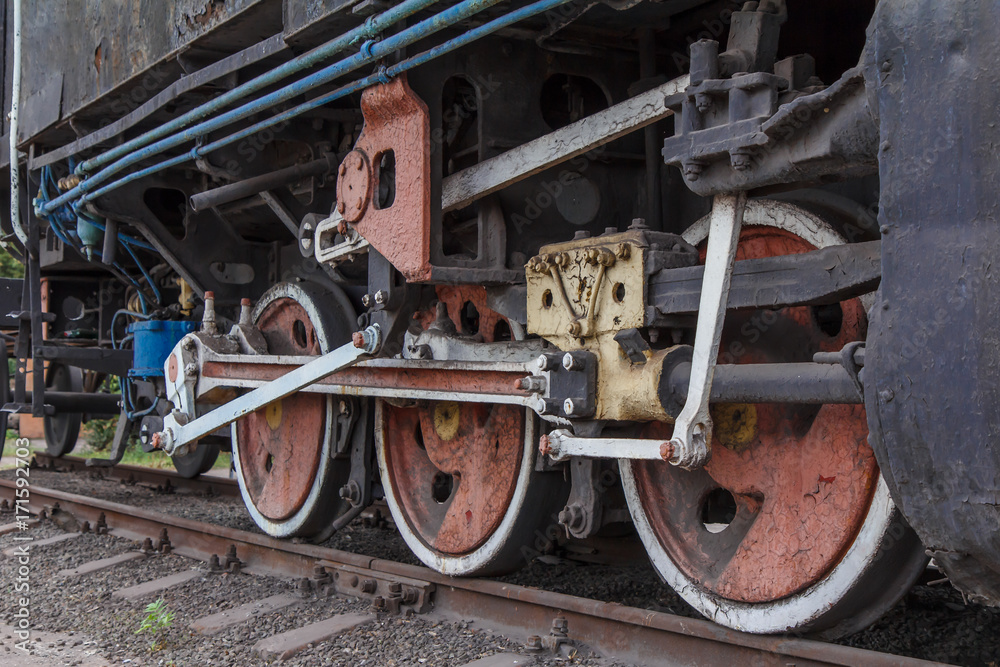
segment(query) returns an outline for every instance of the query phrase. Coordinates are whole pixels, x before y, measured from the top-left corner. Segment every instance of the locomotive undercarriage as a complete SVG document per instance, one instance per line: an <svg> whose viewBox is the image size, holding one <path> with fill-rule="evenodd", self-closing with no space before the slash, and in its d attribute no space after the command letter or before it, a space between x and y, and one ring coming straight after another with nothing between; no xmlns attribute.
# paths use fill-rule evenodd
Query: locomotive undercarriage
<svg viewBox="0 0 1000 667"><path fill-rule="evenodd" d="M881 475L903 448L884 427L896 371L885 350L886 211L864 211L872 192L886 191L886 111L900 95L885 66L879 30L903 30L882 1L864 53L834 56L837 81L825 85L830 53L778 57L782 25L795 19L795 7L768 0L727 9L728 33L682 43L682 69L661 25L659 44L646 3L602 6L592 23L585 8L492 35L368 87L352 105L338 103L274 130L249 160L233 147L96 197L88 212L141 234L181 282L181 305L163 317L202 322L169 349L161 372L132 378L137 409L122 415L111 459L120 458L132 429L145 446L204 466L204 449L228 442L245 502L256 523L271 535L323 540L384 497L405 540L424 563L450 575L502 573L523 562L552 523L569 538L583 539L633 525L659 574L695 608L722 624L753 632L810 632L833 637L865 626L896 602L927 565L922 537L956 584L993 603L997 577L983 551L997 528L954 549L947 531L926 526L932 515L909 478ZM623 24L636 45L617 49L605 42ZM420 51L420 43L384 60L391 67ZM718 12L721 2L701 5L690 21ZM869 331L880 337L873 375ZM854 17L862 30L874 8Z"/></svg>

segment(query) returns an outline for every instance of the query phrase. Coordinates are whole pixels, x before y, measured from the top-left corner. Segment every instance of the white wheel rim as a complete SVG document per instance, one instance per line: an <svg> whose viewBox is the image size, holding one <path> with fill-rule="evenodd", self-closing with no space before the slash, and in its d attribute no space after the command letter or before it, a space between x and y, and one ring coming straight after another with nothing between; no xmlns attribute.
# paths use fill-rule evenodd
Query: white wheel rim
<svg viewBox="0 0 1000 667"><path fill-rule="evenodd" d="M330 442L333 426L333 400L331 395L326 398L326 408L324 422L324 439L316 476L305 500L300 508L288 519L276 521L264 516L255 506L249 494L240 458L237 433L237 421L231 425L232 458L240 492L246 508L254 521L264 532L273 537L284 538L296 535L312 517L322 490L328 479L330 472ZM330 344L326 334L317 324L322 321L316 305L304 290L294 284L284 283L272 287L258 302L252 314L252 321L256 321L265 308L272 302L282 298L289 298L300 304L306 311L312 321L321 350L325 353L330 350Z"/></svg>
<svg viewBox="0 0 1000 667"><path fill-rule="evenodd" d="M405 513L397 497L387 465L383 412L384 401L376 400L375 415L375 431L378 465L385 492L385 498L398 530L411 551L427 566L446 575L459 576L471 574L488 567L506 546L516 523L522 511L531 511L524 504L534 464L535 450L535 422L531 410L526 410L525 438L519 472L514 493L499 525L483 544L468 554L458 556L442 554L428 547L410 526Z"/></svg>
<svg viewBox="0 0 1000 667"><path fill-rule="evenodd" d="M746 603L729 600L706 590L679 570L662 545L647 517L640 498L631 461L622 458L619 462L625 495L633 522L654 567L668 584L687 602L706 617L724 626L751 633L778 633L807 627L830 610L860 583L862 578L877 562L887 542L899 539L889 533L896 511L887 486L881 475L862 527L845 555L822 580L804 590L782 599L766 603ZM772 201L750 201L746 207L744 226L766 226L784 230L796 235L818 248L844 244L845 240L822 219L791 204ZM694 224L682 236L695 246L707 238L709 220L708 216ZM866 308L870 307L873 295L865 295L861 301ZM788 619L795 619L795 626L789 626Z"/></svg>

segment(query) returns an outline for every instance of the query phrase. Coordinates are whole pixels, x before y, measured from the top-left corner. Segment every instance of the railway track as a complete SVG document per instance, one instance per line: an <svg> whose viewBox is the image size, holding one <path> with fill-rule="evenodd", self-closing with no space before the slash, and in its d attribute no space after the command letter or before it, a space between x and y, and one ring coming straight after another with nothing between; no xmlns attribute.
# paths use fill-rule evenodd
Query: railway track
<svg viewBox="0 0 1000 667"><path fill-rule="evenodd" d="M68 512L80 523L106 526L112 535L140 542L160 543L167 536L173 553L208 563L217 568L298 579L299 592L337 594L371 599L374 610L384 613L428 613L448 619L474 619L490 629L513 638L528 638L526 650L566 652L579 644L617 660L646 665L745 664L786 666L859 665L904 667L939 664L792 637L749 635L726 629L709 622L482 579L450 578L424 568L312 545L277 540L258 534L166 515L123 504L32 486L28 509L34 514ZM16 484L0 479L0 498L13 502Z"/></svg>
<svg viewBox="0 0 1000 667"><path fill-rule="evenodd" d="M163 492L170 492L181 489L208 495L239 497L240 491L235 480L229 478L203 475L195 478L187 478L171 470L151 468L122 464L111 467L102 467L86 466L86 458L69 456L55 457L37 451L33 456L32 466L44 469L82 472L105 479L118 480L127 484L138 484L150 487Z"/></svg>

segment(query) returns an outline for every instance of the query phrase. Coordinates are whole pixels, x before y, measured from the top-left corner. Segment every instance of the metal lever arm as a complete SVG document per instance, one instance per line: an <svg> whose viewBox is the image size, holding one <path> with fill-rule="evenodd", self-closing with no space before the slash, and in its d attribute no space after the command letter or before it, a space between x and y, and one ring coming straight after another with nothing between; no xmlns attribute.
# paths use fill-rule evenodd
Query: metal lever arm
<svg viewBox="0 0 1000 667"><path fill-rule="evenodd" d="M709 410L709 401L725 316L733 267L747 199L745 192L734 195L719 195L714 198L706 256L706 262L700 301L688 392L685 404L675 423L670 446L664 457L672 464L691 469L703 466L710 458L710 445L712 434L712 422Z"/></svg>
<svg viewBox="0 0 1000 667"><path fill-rule="evenodd" d="M245 416L298 391L376 352L381 344L381 332L376 324L367 328L356 342L348 343L318 358L199 417L190 420L191 416L176 409L164 419L164 429L152 437L152 445L170 455L182 455L187 454L191 443Z"/></svg>

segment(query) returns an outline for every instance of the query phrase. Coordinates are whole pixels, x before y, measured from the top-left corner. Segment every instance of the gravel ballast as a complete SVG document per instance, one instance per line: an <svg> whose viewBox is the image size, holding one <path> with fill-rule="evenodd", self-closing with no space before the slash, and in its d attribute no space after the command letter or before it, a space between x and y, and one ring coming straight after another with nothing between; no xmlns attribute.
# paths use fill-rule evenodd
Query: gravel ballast
<svg viewBox="0 0 1000 667"><path fill-rule="evenodd" d="M312 599L209 638L193 636L187 628L189 620L295 589L290 582L260 576L207 574L162 594L178 620L168 633L163 650L149 652L149 639L135 634L146 600L132 602L110 597L114 590L194 567L204 570L205 566L174 555L156 556L90 575L75 582L49 583L57 571L136 548L130 541L90 534L40 550L33 556L39 584L32 599L35 627L49 632L73 632L97 638L96 649L113 664L186 665L233 665L266 664L252 655L252 646L264 637L328 618L335 613L370 612L370 602L336 598ZM1000 610L965 603L960 593L947 584L934 586L918 585L872 627L837 642L850 646L973 667L1000 667ZM487 655L520 651L521 645L485 631L472 622L451 623L420 617L379 619L300 653L282 665L462 665ZM555 556L531 563L501 581L690 617L699 616L659 579L648 563L621 565L584 564ZM142 486L89 478L83 474L33 470L31 483L248 531L259 533L239 499L179 493L164 495ZM323 546L410 563L418 563L389 522L357 520ZM608 661L582 655L573 660L533 656L534 664L615 664ZM36 540L61 531L49 521L31 530ZM12 544L10 536L0 537L0 549ZM0 622L10 622L8 609L2 610ZM9 581L9 563L4 562L4 578Z"/></svg>

